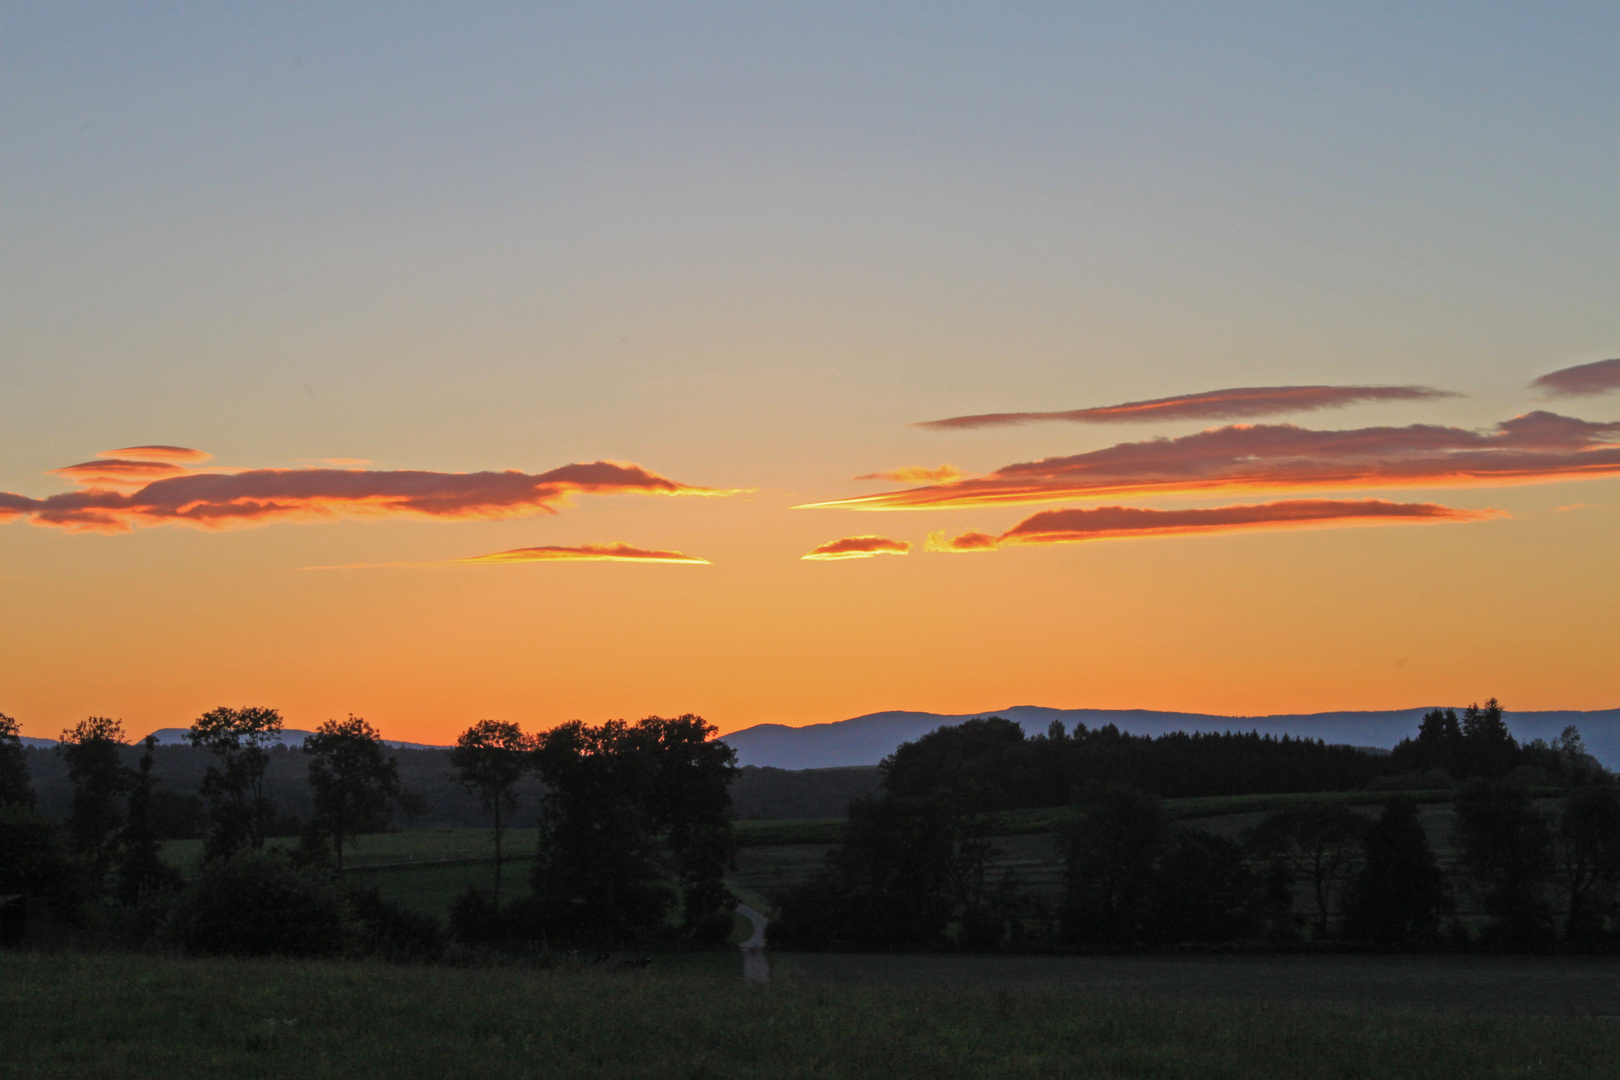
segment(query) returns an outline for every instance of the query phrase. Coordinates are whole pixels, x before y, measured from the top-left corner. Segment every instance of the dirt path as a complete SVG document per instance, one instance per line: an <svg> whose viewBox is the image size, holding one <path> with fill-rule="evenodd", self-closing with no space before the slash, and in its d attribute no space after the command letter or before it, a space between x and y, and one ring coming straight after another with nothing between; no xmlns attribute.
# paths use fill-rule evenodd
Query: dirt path
<svg viewBox="0 0 1620 1080"><path fill-rule="evenodd" d="M1620 1018L1620 957L1364 956L1085 957L793 954L775 953L778 970L814 980L1047 987L1129 997L1204 998L1260 1002L1486 1014L1603 1017Z"/></svg>

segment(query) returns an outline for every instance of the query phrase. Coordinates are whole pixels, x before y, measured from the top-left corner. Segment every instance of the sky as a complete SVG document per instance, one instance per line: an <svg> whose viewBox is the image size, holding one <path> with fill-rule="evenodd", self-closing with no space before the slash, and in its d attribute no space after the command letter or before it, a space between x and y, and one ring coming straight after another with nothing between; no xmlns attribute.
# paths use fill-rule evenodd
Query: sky
<svg viewBox="0 0 1620 1080"><path fill-rule="evenodd" d="M96 713L138 735L224 704L274 706L297 729L357 713L395 739L443 743L480 717L551 724L697 712L725 731L765 722L802 725L895 708L961 713L1025 704L1259 714L1503 701L1510 710L1620 706L1620 362L1620 89L1620 10L1611 4L1055 5L28 4L0 2L0 690L0 709L40 738Z"/></svg>

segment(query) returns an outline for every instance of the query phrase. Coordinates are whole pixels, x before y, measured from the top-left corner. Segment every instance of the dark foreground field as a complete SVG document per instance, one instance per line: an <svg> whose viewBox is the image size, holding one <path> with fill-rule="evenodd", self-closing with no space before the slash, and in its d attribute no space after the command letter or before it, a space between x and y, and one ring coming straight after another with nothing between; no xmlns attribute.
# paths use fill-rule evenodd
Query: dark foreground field
<svg viewBox="0 0 1620 1080"><path fill-rule="evenodd" d="M784 960L798 976L815 981L941 986L962 985L1060 989L1090 994L1160 999L1221 999L1243 1002L1518 1016L1573 1017L1620 1022L1620 958L1605 956L1369 955L1085 956L1000 956L800 954Z"/></svg>
<svg viewBox="0 0 1620 1080"><path fill-rule="evenodd" d="M649 970L410 967L349 963L206 961L152 957L0 955L0 1077L280 1077L878 1077L894 1080L916 1077L1308 1077L1614 1077L1620 1054L1620 1028L1608 1021L1573 1018L1498 1017L1149 999L1086 994L1055 987L956 983L933 985L831 981L792 973L799 961L787 957L782 978L763 991L740 984L735 955L660 957Z"/></svg>

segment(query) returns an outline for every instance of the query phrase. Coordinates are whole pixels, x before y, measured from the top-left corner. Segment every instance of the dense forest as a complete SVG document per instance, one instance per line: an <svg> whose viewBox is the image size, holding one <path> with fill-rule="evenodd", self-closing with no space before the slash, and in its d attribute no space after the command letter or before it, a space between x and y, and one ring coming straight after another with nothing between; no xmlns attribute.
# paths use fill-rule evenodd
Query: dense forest
<svg viewBox="0 0 1620 1080"><path fill-rule="evenodd" d="M901 747L881 764L882 789L852 802L844 842L830 850L818 875L781 895L772 939L798 948L1123 949L1245 942L1291 947L1342 942L1385 947L1608 948L1620 942L1620 790L1569 728L1555 745L1516 742L1495 699L1463 711L1436 710L1389 755L1257 735L1128 736L1110 727L1027 737L1017 725L993 716L943 728ZM1309 803L1270 814L1235 838L1179 824L1162 808L1161 797L1330 792L1370 787L1453 789L1455 864L1448 872L1429 845L1415 801L1397 793L1374 820L1336 803ZM1057 897L1032 892L1012 871L991 872L1000 851L988 811L1067 805L1076 811L1052 838L1064 867ZM1461 899L1481 915L1470 922L1459 917ZM1531 787L1558 793L1537 803Z"/></svg>
<svg viewBox="0 0 1620 1080"><path fill-rule="evenodd" d="M1445 788L1465 778L1502 779L1514 774L1525 784L1554 784L1572 767L1588 767L1584 751L1537 742L1520 745L1508 731L1501 706L1493 700L1482 706L1470 706L1460 719L1453 710L1435 710L1424 719L1418 733L1388 753L1313 740L1239 733L1169 734L1156 737L1125 734L1112 725L1091 729L1079 724L1071 733L1055 722L1046 734L1028 737L1018 724L993 716L942 728L900 747L881 764L884 790L898 796L918 797L947 792L969 808L980 811L1065 805L1086 784L1111 783L1126 785L1165 798L1358 790L1370 787L1421 789Z"/></svg>

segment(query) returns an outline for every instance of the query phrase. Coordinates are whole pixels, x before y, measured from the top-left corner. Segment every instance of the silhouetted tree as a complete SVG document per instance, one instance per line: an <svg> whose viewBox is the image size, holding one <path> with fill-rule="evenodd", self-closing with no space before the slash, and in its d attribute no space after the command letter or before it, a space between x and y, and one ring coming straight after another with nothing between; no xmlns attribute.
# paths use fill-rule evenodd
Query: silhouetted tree
<svg viewBox="0 0 1620 1080"><path fill-rule="evenodd" d="M1435 709L1426 714L1421 721L1417 736L1401 741L1392 753L1392 761L1399 770L1405 772L1425 772L1439 768L1453 774L1463 767L1463 739L1461 726L1454 709Z"/></svg>
<svg viewBox="0 0 1620 1080"><path fill-rule="evenodd" d="M1148 936L1166 943L1192 942L1211 943L1228 941L1252 936L1259 926L1257 907L1260 896L1260 880L1247 864L1241 843L1190 827L1176 827L1158 865Z"/></svg>
<svg viewBox="0 0 1620 1080"><path fill-rule="evenodd" d="M1555 866L1554 833L1546 817L1534 809L1525 790L1502 782L1476 781L1460 794L1456 803L1455 843L1463 873L1473 884L1491 921L1486 932L1486 939L1503 944L1526 945L1549 940L1554 926L1544 890Z"/></svg>
<svg viewBox="0 0 1620 1080"><path fill-rule="evenodd" d="M1379 819L1367 828L1363 838L1365 862L1348 889L1346 934L1353 939L1391 944L1420 944L1437 940L1442 919L1452 909L1449 884L1430 847L1421 824L1417 804L1407 797L1394 797L1385 806Z"/></svg>
<svg viewBox="0 0 1620 1080"><path fill-rule="evenodd" d="M1614 906L1616 890L1620 883L1620 795L1613 783L1605 779L1579 785L1569 793L1557 829L1557 863L1567 902L1566 937L1571 940L1590 940L1602 935L1604 921Z"/></svg>
<svg viewBox="0 0 1620 1080"><path fill-rule="evenodd" d="M388 803L400 793L397 762L385 754L379 732L363 719L351 714L346 721L327 720L304 740L302 750L309 760L308 777L314 796L315 811L312 824L319 833L331 837L339 871L343 866L343 850L360 832L386 827Z"/></svg>
<svg viewBox="0 0 1620 1080"><path fill-rule="evenodd" d="M243 851L232 857L212 861L178 899L168 924L168 936L189 951L207 954L244 955L329 956L341 952L352 929L345 900L329 872L313 867L299 867L274 853Z"/></svg>
<svg viewBox="0 0 1620 1080"><path fill-rule="evenodd" d="M29 808L34 807L35 797L27 766L27 753L20 739L20 728L18 722L0 712L0 807L7 806Z"/></svg>
<svg viewBox="0 0 1620 1080"><path fill-rule="evenodd" d="M218 764L209 766L201 784L201 795L209 802L210 828L205 849L207 858L226 857L245 847L261 849L276 809L264 790L264 774L270 760L269 747L275 744L284 726L281 716L273 709L258 707L233 708L219 707L197 719L186 734L190 744L212 752Z"/></svg>
<svg viewBox="0 0 1620 1080"><path fill-rule="evenodd" d="M80 866L67 850L59 824L19 805L0 806L0 894L20 893L44 897L57 913L71 920L77 920L86 885Z"/></svg>
<svg viewBox="0 0 1620 1080"><path fill-rule="evenodd" d="M540 736L533 760L545 784L532 906L545 933L599 939L635 939L658 935L679 887L684 893L687 932L697 935L711 934L722 922L729 931L729 896L719 875L731 851L729 780L735 771L735 752L711 737L716 730L699 717L688 715L673 719L648 717L632 725L612 720L594 729L574 720Z"/></svg>
<svg viewBox="0 0 1620 1080"><path fill-rule="evenodd" d="M944 726L914 741L903 744L880 763L885 788L896 795L913 799L947 794L965 810L994 810L1019 805L1018 778L1034 765L1029 744L1020 725L996 716Z"/></svg>
<svg viewBox="0 0 1620 1080"><path fill-rule="evenodd" d="M518 724L485 719L478 721L461 734L450 756L450 762L465 789L478 795L485 813L492 818L495 855L493 902L498 910L503 866L503 840L507 816L516 811L520 803L514 788L531 767L535 740L523 732Z"/></svg>
<svg viewBox="0 0 1620 1080"><path fill-rule="evenodd" d="M1315 929L1318 936L1326 936L1334 901L1359 861L1365 821L1343 806L1314 806L1273 813L1250 831L1245 839L1252 852L1281 871L1285 871L1291 880L1308 884L1316 907Z"/></svg>
<svg viewBox="0 0 1620 1080"><path fill-rule="evenodd" d="M117 864L119 881L117 896L126 903L138 903L144 896L177 890L182 880L179 871L162 861L160 838L152 807L155 780L152 775L156 735L149 735L143 742L144 751L137 770L130 778L126 819L118 845Z"/></svg>
<svg viewBox="0 0 1620 1080"><path fill-rule="evenodd" d="M989 864L1002 854L989 837L985 821L948 797L925 798L880 794L850 801L843 842L828 852L817 875L779 897L779 915L771 924L771 940L801 948L873 948L962 946L980 948L999 946L1015 929L1025 905L1010 874L993 881Z"/></svg>
<svg viewBox="0 0 1620 1080"><path fill-rule="evenodd" d="M1147 933L1157 886L1157 862L1170 835L1171 823L1156 797L1116 784L1088 788L1081 794L1078 817L1060 831L1058 842L1065 866L1065 892L1060 911L1065 938L1073 944L1114 944L1140 940Z"/></svg>
<svg viewBox="0 0 1620 1080"><path fill-rule="evenodd" d="M93 716L62 732L57 751L66 760L72 793L68 830L72 850L88 859L92 895L100 895L108 868L115 854L124 816L121 800L129 788L131 773L121 762L120 749L124 742L121 722L109 718Z"/></svg>
<svg viewBox="0 0 1620 1080"><path fill-rule="evenodd" d="M1483 707L1475 704L1466 707L1461 723L1464 776L1497 779L1505 776L1521 763L1520 747L1507 728L1501 704L1492 696Z"/></svg>

